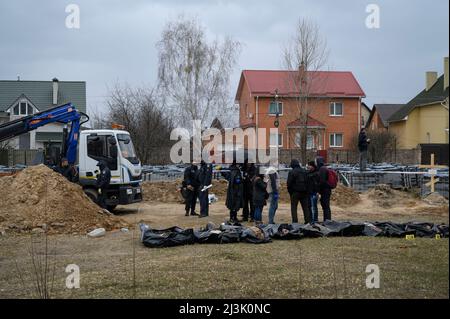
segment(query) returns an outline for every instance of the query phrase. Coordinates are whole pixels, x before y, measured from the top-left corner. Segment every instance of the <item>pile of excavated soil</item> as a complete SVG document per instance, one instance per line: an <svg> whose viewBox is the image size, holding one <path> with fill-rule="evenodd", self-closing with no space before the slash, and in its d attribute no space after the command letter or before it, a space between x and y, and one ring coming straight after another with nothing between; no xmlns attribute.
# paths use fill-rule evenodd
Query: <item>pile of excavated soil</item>
<svg viewBox="0 0 450 319"><path fill-rule="evenodd" d="M181 183L180 179L175 181L166 181L150 182L146 182L142 183L143 200L150 202L177 203L183 203L183 199L179 190Z"/></svg>
<svg viewBox="0 0 450 319"><path fill-rule="evenodd" d="M430 205L437 206L443 206L447 205L448 207L449 202L445 197L440 194L436 192L434 192L430 194L423 199L424 202Z"/></svg>
<svg viewBox="0 0 450 319"><path fill-rule="evenodd" d="M380 184L367 191L368 198L372 200L379 206L383 208L388 208L401 205L404 206L410 206L416 203L417 199L415 195L410 192L392 189L390 185Z"/></svg>
<svg viewBox="0 0 450 319"><path fill-rule="evenodd" d="M344 186L340 184L338 184L338 186L333 190L332 191L331 201L337 206L342 207L346 207L351 206L357 204L361 201L360 195L355 191L352 188Z"/></svg>
<svg viewBox="0 0 450 319"><path fill-rule="evenodd" d="M46 230L50 233L57 233L84 234L96 228L104 227L107 231L129 226L123 220L107 213L90 200L79 185L70 182L61 175L42 165L27 168L15 175L0 178L0 188L1 192L0 205L0 227L7 231L18 232L27 232L32 231L37 233Z"/></svg>
<svg viewBox="0 0 450 319"><path fill-rule="evenodd" d="M143 197L144 201L152 202L175 203L183 203L183 199L179 191L181 184L181 180L174 181L168 181L146 182L142 183L143 193ZM228 183L226 180L220 179L222 180L213 180L212 184L212 188L209 189L209 193L214 195L218 197L219 201L225 201L227 193ZM281 185L280 202L290 202L289 194L287 193L286 184L282 182Z"/></svg>

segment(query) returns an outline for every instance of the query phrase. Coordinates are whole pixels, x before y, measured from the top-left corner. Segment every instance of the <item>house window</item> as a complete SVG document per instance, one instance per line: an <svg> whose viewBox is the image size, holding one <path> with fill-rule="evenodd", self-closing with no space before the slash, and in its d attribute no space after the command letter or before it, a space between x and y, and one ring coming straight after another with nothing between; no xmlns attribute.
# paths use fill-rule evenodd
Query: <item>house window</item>
<svg viewBox="0 0 450 319"><path fill-rule="evenodd" d="M307 138L307 144L306 146L308 150L314 149L315 148L315 144L314 137L312 134L308 133ZM301 147L301 136L300 132L297 132L295 135L295 144L297 147Z"/></svg>
<svg viewBox="0 0 450 319"><path fill-rule="evenodd" d="M334 102L330 103L330 116L343 116L343 103L337 102Z"/></svg>
<svg viewBox="0 0 450 319"><path fill-rule="evenodd" d="M277 102L271 101L269 107L269 115L283 115L283 103L281 102Z"/></svg>
<svg viewBox="0 0 450 319"><path fill-rule="evenodd" d="M33 106L27 101L20 101L20 102L16 104L13 108L13 115L18 115L16 116L23 115L21 116L31 115L34 113Z"/></svg>
<svg viewBox="0 0 450 319"><path fill-rule="evenodd" d="M280 148L283 144L283 135L281 134L274 133L270 133L270 146L272 147L276 147L277 145L277 137L278 139L278 145Z"/></svg>
<svg viewBox="0 0 450 319"><path fill-rule="evenodd" d="M330 147L343 147L343 134L339 133L334 133L330 134Z"/></svg>

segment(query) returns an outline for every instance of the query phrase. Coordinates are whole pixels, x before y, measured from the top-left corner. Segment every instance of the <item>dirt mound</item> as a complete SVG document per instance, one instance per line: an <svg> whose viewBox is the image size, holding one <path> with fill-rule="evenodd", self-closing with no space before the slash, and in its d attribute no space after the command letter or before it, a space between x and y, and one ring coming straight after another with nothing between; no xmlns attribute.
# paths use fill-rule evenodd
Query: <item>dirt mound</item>
<svg viewBox="0 0 450 319"><path fill-rule="evenodd" d="M443 196L440 194L436 192L430 194L423 199L424 202L430 205L442 206L447 205L448 205L449 201Z"/></svg>
<svg viewBox="0 0 450 319"><path fill-rule="evenodd" d="M101 209L86 196L79 185L69 182L62 176L43 165L26 168L14 176L0 177L0 188L2 193L0 201L0 227L15 232L42 232L44 228L50 233L71 233L84 234L96 228L101 227L110 230L128 226L122 219L111 215Z"/></svg>
<svg viewBox="0 0 450 319"><path fill-rule="evenodd" d="M150 182L146 182L142 183L143 195L143 200L151 202L176 203L182 203L183 199L178 189L179 189L181 183L180 179L175 181L166 181Z"/></svg>
<svg viewBox="0 0 450 319"><path fill-rule="evenodd" d="M360 202L362 200L361 199L358 193L356 192L351 188L338 184L338 185L332 192L331 201L336 205L342 207L346 207L354 205Z"/></svg>
<svg viewBox="0 0 450 319"><path fill-rule="evenodd" d="M406 206L412 206L416 204L416 195L410 192L392 189L390 185L382 184L378 184L373 188L367 191L368 198L373 200L377 205L383 208L388 208L401 205Z"/></svg>
<svg viewBox="0 0 450 319"><path fill-rule="evenodd" d="M183 203L183 199L179 191L182 181L180 180L173 181L168 181L146 182L142 183L143 193L143 197L144 201L152 202L175 203ZM214 194L221 200L225 200L227 191L227 186L228 184L226 180L212 180L213 187L209 191L210 194Z"/></svg>

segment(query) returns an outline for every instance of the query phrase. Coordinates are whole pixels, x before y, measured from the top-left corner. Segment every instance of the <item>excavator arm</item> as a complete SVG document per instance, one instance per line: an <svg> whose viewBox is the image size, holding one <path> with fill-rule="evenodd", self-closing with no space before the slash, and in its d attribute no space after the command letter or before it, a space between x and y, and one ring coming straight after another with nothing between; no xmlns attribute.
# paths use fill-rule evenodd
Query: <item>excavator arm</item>
<svg viewBox="0 0 450 319"><path fill-rule="evenodd" d="M17 119L0 125L0 142L16 137L51 123L56 123L71 124L70 131L64 130L62 155L68 159L69 164L74 164L76 160L76 155L78 142L78 138L81 125L89 119L87 115L78 111L72 103L62 105L52 108L45 111ZM85 121L81 122L82 117L86 117Z"/></svg>

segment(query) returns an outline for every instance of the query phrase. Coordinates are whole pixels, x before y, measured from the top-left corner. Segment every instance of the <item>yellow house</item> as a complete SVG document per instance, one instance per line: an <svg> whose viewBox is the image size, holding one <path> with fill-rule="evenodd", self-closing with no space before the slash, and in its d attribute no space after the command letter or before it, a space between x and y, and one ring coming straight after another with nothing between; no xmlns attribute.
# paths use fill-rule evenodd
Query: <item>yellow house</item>
<svg viewBox="0 0 450 319"><path fill-rule="evenodd" d="M403 107L397 111L388 119L389 125L389 131L396 134L399 149L411 149L415 148L420 144L449 144L449 73L448 56L444 60L444 74L438 78L437 72L426 72L426 88Z"/></svg>

